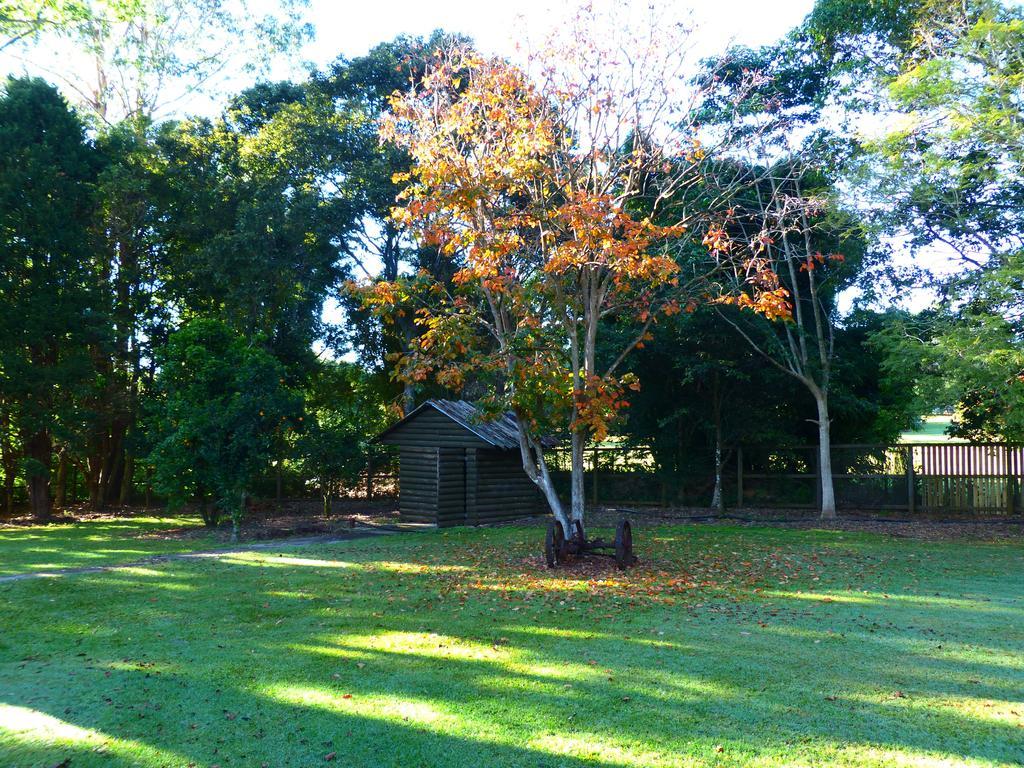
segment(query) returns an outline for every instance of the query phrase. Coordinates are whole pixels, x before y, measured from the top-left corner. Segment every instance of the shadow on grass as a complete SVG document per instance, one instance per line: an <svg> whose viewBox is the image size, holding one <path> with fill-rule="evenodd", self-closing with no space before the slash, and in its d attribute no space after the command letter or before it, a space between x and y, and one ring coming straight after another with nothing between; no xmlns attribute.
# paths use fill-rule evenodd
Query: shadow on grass
<svg viewBox="0 0 1024 768"><path fill-rule="evenodd" d="M214 543L213 537L200 534L190 538L159 538L157 534L185 529L203 531L199 518L143 517L105 520L71 525L59 524L26 527L16 526L0 527L0 576L46 570L119 564L152 556L207 548Z"/></svg>
<svg viewBox="0 0 1024 768"><path fill-rule="evenodd" d="M297 557L260 553L214 562L165 564L142 573L122 571L0 590L12 631L0 651L0 698L27 726L23 733L3 722L0 747L8 765L53 765L70 755L74 765L314 765L333 753L342 765L671 765L680 762L884 762L891 753L1014 764L1024 758L1024 729L1007 713L1023 689L1020 586L1006 580L987 594L1000 610L952 594L978 585L940 563L895 574L916 576L929 598L896 600L870 576L862 584L869 596L805 581L747 584L749 573L669 599L628 589L645 581L643 573L621 577L626 588L596 586L572 573L537 575L518 585L516 564L486 571L460 548L415 536L406 542L323 548ZM768 557L744 540L730 541L746 560ZM833 602L810 601L804 591L812 585ZM824 557L826 566L851 560L845 551ZM684 558L676 567L689 573L697 567Z"/></svg>

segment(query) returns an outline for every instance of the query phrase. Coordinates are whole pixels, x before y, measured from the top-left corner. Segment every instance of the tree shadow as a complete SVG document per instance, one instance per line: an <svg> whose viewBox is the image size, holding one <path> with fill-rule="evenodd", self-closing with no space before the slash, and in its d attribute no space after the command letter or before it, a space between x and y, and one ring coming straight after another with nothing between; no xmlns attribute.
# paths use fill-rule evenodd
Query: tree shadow
<svg viewBox="0 0 1024 768"><path fill-rule="evenodd" d="M704 762L838 759L858 749L1013 764L1024 756L1024 730L1004 713L1023 691L1020 590L1005 582L988 596L995 604L956 599L898 600L843 590L788 579L768 596L746 581L744 600L717 586L669 597L615 591L616 609L577 574L543 574L519 586L484 571L458 547L443 549L421 537L397 542L321 547L302 554L249 553L215 562L170 562L141 574L116 571L54 583L10 585L0 596L42 609L51 598L62 601L49 626L20 615L12 628L23 646L0 648L0 701L128 744L98 756L88 738L53 747L0 736L9 765L52 765L71 754L74 765L251 764L311 765L333 752L340 765L649 765L685 757ZM938 568L923 575L920 587L949 593L951 582ZM552 595L536 596L550 582ZM580 604L561 604L567 594Z"/></svg>

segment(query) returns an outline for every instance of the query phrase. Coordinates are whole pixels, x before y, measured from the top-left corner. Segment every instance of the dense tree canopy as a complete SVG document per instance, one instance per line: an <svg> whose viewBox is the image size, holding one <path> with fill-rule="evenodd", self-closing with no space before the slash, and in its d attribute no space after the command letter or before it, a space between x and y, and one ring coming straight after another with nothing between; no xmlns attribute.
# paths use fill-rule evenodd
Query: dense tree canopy
<svg viewBox="0 0 1024 768"><path fill-rule="evenodd" d="M12 439L22 446L21 465L35 515L48 518L51 506L50 479L55 441L80 437L86 416L85 405L95 373L90 349L102 341L108 320L104 315L92 259L95 189L100 163L96 150L86 139L83 125L55 89L41 80L8 80L0 104L0 233L0 402L3 406L4 452L10 451ZM8 454L3 458L10 506L15 458Z"/></svg>
<svg viewBox="0 0 1024 768"><path fill-rule="evenodd" d="M213 88L241 46L255 45L250 74L307 35L297 0L270 17L246 12L247 3L139 2L0 3L0 46L29 61L48 45L93 62L89 70L57 67L52 80L8 79L0 96L0 467L5 513L28 501L36 516L80 499L95 508L130 503L151 489L176 504L197 503L209 516L240 511L242 497L276 482L329 500L383 457L370 438L387 422L433 395L459 395L520 417L526 469L540 480L557 515L563 501L546 475L542 436L566 438L574 470L566 522L581 518L583 450L595 444L649 446L660 472L701 476L679 494L721 500L722 465L743 442L817 443L827 468L831 441L891 441L925 411L955 409L955 433L972 438L1024 440L1022 103L1024 20L1019 8L992 0L818 1L803 24L772 46L727 49L689 70L677 26L654 23L647 38L613 23L614 55L586 30L609 20L591 8L522 67L475 50L470 39L440 31L427 38L399 37L291 80L261 80L227 98ZM177 97L200 93L223 101L204 117L175 107ZM926 287L936 299L924 313L894 307L906 292ZM954 267L931 270L938 252Z"/></svg>

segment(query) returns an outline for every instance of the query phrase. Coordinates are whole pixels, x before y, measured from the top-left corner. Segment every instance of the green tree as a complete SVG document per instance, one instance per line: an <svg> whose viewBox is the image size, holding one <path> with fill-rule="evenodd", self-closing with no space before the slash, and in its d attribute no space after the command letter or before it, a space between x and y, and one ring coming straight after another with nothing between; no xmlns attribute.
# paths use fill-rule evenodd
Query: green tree
<svg viewBox="0 0 1024 768"><path fill-rule="evenodd" d="M790 378L765 363L753 349L737 341L735 333L710 307L661 319L651 328L651 339L627 362L628 370L636 374L642 386L632 398L620 431L634 444L650 446L672 503L723 507L722 468L732 460L737 444L803 444L814 436L805 434L807 424L799 415L804 404L794 393ZM736 313L730 307L722 311Z"/></svg>
<svg viewBox="0 0 1024 768"><path fill-rule="evenodd" d="M949 431L955 436L978 440L1004 440L1024 442L1024 309L1024 255L1008 254L1000 268L961 278L971 284L965 300L942 303L937 307L915 316L901 316L874 334L873 341L886 355L884 370L887 376L909 375L915 380L922 411L955 407L954 418Z"/></svg>
<svg viewBox="0 0 1024 768"><path fill-rule="evenodd" d="M382 374L369 374L355 364L341 362L325 361L310 383L306 404L309 421L297 444L297 452L303 475L316 485L322 496L324 515L329 514L331 500L339 488L355 484L361 472L380 455L382 449L371 441L388 423L385 388Z"/></svg>
<svg viewBox="0 0 1024 768"><path fill-rule="evenodd" d="M843 199L841 183L845 166L860 148L828 130L824 110L839 84L807 48L805 39L793 34L781 43L758 50L737 49L707 63L700 79L715 85L700 112L712 126L741 115L747 140L742 147L746 155L733 152L729 162L717 165L710 188L721 188L730 208L720 235L721 250L735 251L735 243L751 244L746 255L749 264L765 263L781 282L792 311L766 326L764 319L721 312L722 318L766 361L804 386L813 398L818 435L822 518L833 518L836 513L831 463L832 415L830 400L837 370L836 338L841 319L836 297L876 265L885 252L876 246L864 218ZM742 307L747 301L741 294L737 303Z"/></svg>
<svg viewBox="0 0 1024 768"><path fill-rule="evenodd" d="M401 37L374 47L363 57L339 58L323 72L314 74L308 87L332 100L339 115L348 116L350 145L354 148L341 175L344 194L359 205L359 223L340 241L342 252L352 266L352 274L359 279L391 282L422 270L449 286L455 270L452 260L442 257L438 249L416 241L404 225L390 215L402 186L394 180L395 175L408 172L412 162L406 151L392 144L380 142L378 132L380 118L387 110L391 95L421 81L431 61L446 47L459 43L469 44L467 39L438 30L428 38ZM347 319L334 346L354 350L364 364L382 372L389 369L388 359L410 353L414 339L422 332L415 322L414 308L408 307L393 315L391 323L380 323L351 292L343 292L339 297ZM403 407L407 413L415 407L417 395L428 385L403 381Z"/></svg>
<svg viewBox="0 0 1024 768"><path fill-rule="evenodd" d="M831 90L840 109L853 118L866 111L886 116L881 129L865 146L850 177L879 229L904 235L911 250L934 261L937 253L946 253L958 268L932 273L925 258L918 260L917 283L930 285L939 295L937 311L899 324L879 338L892 355L891 371L901 367L923 373L919 388L944 406L959 403L958 433L977 437L1019 434L1014 417L1023 366L1020 319L1024 304L1018 286L1024 237L1024 16L1020 6L991 0L969 0L953 3L936 0L857 2L850 0L819 0L805 24L790 37L805 44L805 59L819 73L820 95Z"/></svg>
<svg viewBox="0 0 1024 768"><path fill-rule="evenodd" d="M67 93L98 125L114 126L124 120L146 122L173 108L186 97L208 93L227 79L233 68L252 74L261 73L278 55L291 53L312 34L312 27L302 19L307 0L281 0L274 12L261 13L257 3L246 0L69 0L5 0L0 6L0 34L6 34L9 46L19 42L21 57L30 65L59 81ZM52 66L55 51L63 66Z"/></svg>
<svg viewBox="0 0 1024 768"><path fill-rule="evenodd" d="M168 300L182 317L218 317L247 338L261 337L261 343L287 367L291 375L300 376L313 365L311 346L323 333L321 311L324 300L345 272L336 245L355 224L359 209L335 187L341 159L346 155L347 118L337 115L332 104L286 82L247 91L231 102L222 119L190 121L165 127L159 139L163 159L167 205L158 230L163 243L162 287Z"/></svg>
<svg viewBox="0 0 1024 768"><path fill-rule="evenodd" d="M155 469L154 486L176 506L195 500L207 525L216 525L224 512L232 518L232 540L237 540L248 491L258 475L265 472L276 455L276 444L282 432L294 428L302 418L299 398L285 386L283 367L270 355L217 320L195 319L172 334L165 349L161 351L157 388L162 407L159 419L163 434L150 459Z"/></svg>
<svg viewBox="0 0 1024 768"><path fill-rule="evenodd" d="M132 446L139 437L136 424L138 405L153 380L154 350L165 341L172 322L171 309L166 302L161 273L165 250L158 227L167 209L163 179L163 162L148 132L137 125L125 123L100 133L96 142L104 163L96 185L97 208L95 269L105 313L110 319L110 333L104 344L94 346L91 350L98 375L96 389L90 402L91 419L85 436L70 453L85 477L91 505L98 509L114 503L130 503L137 455Z"/></svg>
<svg viewBox="0 0 1024 768"><path fill-rule="evenodd" d="M723 506L721 466L728 476L736 445L789 447L812 445L818 440L817 425L805 417L816 405L807 388L793 386L792 376L769 364L748 344L738 343L735 331L708 307L662 319L652 327L652 339L632 357L627 366L643 384L632 399L619 432L635 445L650 446L670 501L681 504ZM836 443L885 443L895 441L922 410L912 371L889 365L888 353L872 340L903 318L903 314L856 310L834 327L835 367L830 396L830 435ZM734 307L720 309L738 323L747 322Z"/></svg>
<svg viewBox="0 0 1024 768"><path fill-rule="evenodd" d="M3 424L18 436L32 511L41 520L49 517L51 510L50 480L54 443L81 429L83 399L90 388L94 371L87 348L103 340L106 326L96 288L91 227L95 219L93 191L99 164L95 149L86 140L83 125L54 87L38 79L8 80L0 100L0 228L0 405ZM4 466L10 494L11 446L4 436Z"/></svg>
<svg viewBox="0 0 1024 768"><path fill-rule="evenodd" d="M34 42L43 34L65 29L85 18L89 12L89 0L0 0L0 51L20 43Z"/></svg>

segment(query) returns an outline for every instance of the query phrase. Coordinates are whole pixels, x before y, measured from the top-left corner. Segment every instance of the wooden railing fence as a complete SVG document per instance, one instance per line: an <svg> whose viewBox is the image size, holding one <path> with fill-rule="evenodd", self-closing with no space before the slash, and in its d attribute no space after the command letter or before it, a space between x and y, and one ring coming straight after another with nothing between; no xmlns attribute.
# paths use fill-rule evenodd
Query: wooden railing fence
<svg viewBox="0 0 1024 768"><path fill-rule="evenodd" d="M1024 483L1024 445L1005 443L943 443L907 444L840 444L832 446L833 481L838 505L842 509L961 515L1014 515L1022 513L1021 488ZM669 471L659 466L657 453L647 447L606 446L588 449L586 456L586 491L588 504L607 504L669 506L709 506L714 485L714 458L696 455L685 469ZM726 504L732 508L816 508L821 504L817 446L761 446L734 446L723 453L722 488ZM569 461L568 451L554 451L550 459L556 481L567 496Z"/></svg>

